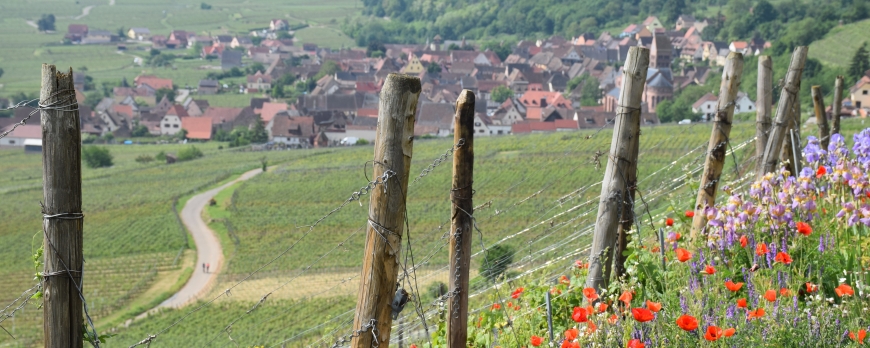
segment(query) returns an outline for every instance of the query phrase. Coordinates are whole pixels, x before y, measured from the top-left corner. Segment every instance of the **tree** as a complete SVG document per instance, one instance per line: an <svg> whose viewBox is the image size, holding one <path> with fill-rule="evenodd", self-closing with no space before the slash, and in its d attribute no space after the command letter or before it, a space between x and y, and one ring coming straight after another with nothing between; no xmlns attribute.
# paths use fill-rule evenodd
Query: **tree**
<svg viewBox="0 0 870 348"><path fill-rule="evenodd" d="M134 137L145 137L150 135L150 133L147 127L147 126L140 124L136 124L131 131L131 135Z"/></svg>
<svg viewBox="0 0 870 348"><path fill-rule="evenodd" d="M319 73L313 78L315 82L321 78L328 75L332 75L341 70L339 66L335 61L327 60L322 63Z"/></svg>
<svg viewBox="0 0 870 348"><path fill-rule="evenodd" d="M182 149L178 151L177 156L177 161L185 161L192 160L198 158L203 157L203 153L199 149L192 145Z"/></svg>
<svg viewBox="0 0 870 348"><path fill-rule="evenodd" d="M155 93L155 99L158 101L162 100L164 96L171 102L175 100L176 94L176 93L174 89L164 88L159 88Z"/></svg>
<svg viewBox="0 0 870 348"><path fill-rule="evenodd" d="M870 70L870 57L868 57L867 45L865 41L858 49L853 56L850 64L848 72L851 77L858 79L868 70Z"/></svg>
<svg viewBox="0 0 870 348"><path fill-rule="evenodd" d="M91 108L91 109L95 109L97 105L98 104L102 101L103 97L104 96L100 93L95 91L91 91L91 92L86 93L86 98L84 104Z"/></svg>
<svg viewBox="0 0 870 348"><path fill-rule="evenodd" d="M509 98L513 96L513 91L509 88L503 85L498 85L492 90L491 95L492 100L498 103L502 103Z"/></svg>
<svg viewBox="0 0 870 348"><path fill-rule="evenodd" d="M485 256L479 269L479 273L491 281L495 281L507 270L508 266L512 263L514 252L511 247L502 244L498 244L491 247L485 251Z"/></svg>
<svg viewBox="0 0 870 348"><path fill-rule="evenodd" d="M258 72L265 73L266 69L266 68L262 63L256 62L252 64L245 68L246 73L249 75L253 75L257 73Z"/></svg>
<svg viewBox="0 0 870 348"><path fill-rule="evenodd" d="M200 6L201 9L204 10L208 10L212 9L212 6L204 2L202 2Z"/></svg>
<svg viewBox="0 0 870 348"><path fill-rule="evenodd" d="M0 77L1 79L4 73L4 71L1 67L0 70Z"/></svg>
<svg viewBox="0 0 870 348"><path fill-rule="evenodd" d="M109 167L113 165L113 158L108 149L108 148L103 147L92 146L82 147L82 158L88 167L92 168Z"/></svg>
<svg viewBox="0 0 870 348"><path fill-rule="evenodd" d="M431 74L438 73L442 72L442 68L441 68L440 64L433 62L427 66L427 72Z"/></svg>
<svg viewBox="0 0 870 348"><path fill-rule="evenodd" d="M37 22L37 27L39 31L55 31L55 16L52 14L43 14L41 18Z"/></svg>
<svg viewBox="0 0 870 348"><path fill-rule="evenodd" d="M253 129L251 132L250 138L251 142L256 143L266 143L268 140L268 134L265 129L263 120L259 116L256 121Z"/></svg>

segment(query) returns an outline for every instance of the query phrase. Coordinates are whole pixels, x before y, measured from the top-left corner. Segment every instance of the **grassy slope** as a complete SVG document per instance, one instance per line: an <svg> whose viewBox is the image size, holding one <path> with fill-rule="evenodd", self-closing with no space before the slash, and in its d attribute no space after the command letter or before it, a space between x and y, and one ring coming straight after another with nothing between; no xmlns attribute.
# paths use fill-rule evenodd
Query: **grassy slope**
<svg viewBox="0 0 870 348"><path fill-rule="evenodd" d="M821 40L813 42L810 46L809 53L809 57L818 59L826 64L843 67L848 67L853 54L866 40L866 35L870 30L870 20L865 20L834 28Z"/></svg>
<svg viewBox="0 0 870 348"><path fill-rule="evenodd" d="M357 2L352 0L333 0L326 2L311 0L266 0L242 2L227 0L206 1L213 6L212 10L200 10L200 0L119 0L115 6L108 6L108 0L81 0L76 2L64 0L42 0L36 1L10 0L0 3L0 42L4 43L4 49L0 51L0 65L6 72L0 80L0 96L17 92L37 92L39 85L39 63L55 64L62 68L88 66L88 73L97 81L117 81L124 77L130 81L141 72L154 73L175 79L176 85L194 84L208 72L196 69L203 65L212 65L216 63L197 60L177 62L178 70L132 66L133 55L144 56L148 53L133 46L123 55L116 53L114 46L59 46L68 25L72 23L83 23L94 29L101 29L115 32L118 28L147 27L155 34L166 35L173 29L184 29L202 34L243 33L268 26L269 20L284 17L292 26L307 22L311 27L299 31L300 42L311 42L330 47L353 46L353 40L337 32L339 23L347 16L357 13ZM55 14L57 32L53 34L41 34L34 28L26 24L26 20L38 20L43 13ZM77 20L72 18L81 14L84 7L94 5L89 15Z"/></svg>

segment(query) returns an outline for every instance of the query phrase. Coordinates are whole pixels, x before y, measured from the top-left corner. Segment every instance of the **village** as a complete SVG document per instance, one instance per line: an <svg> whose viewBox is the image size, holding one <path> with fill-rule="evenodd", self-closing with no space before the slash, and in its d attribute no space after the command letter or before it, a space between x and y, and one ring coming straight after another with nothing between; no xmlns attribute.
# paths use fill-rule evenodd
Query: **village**
<svg viewBox="0 0 870 348"><path fill-rule="evenodd" d="M444 137L453 133L454 104L462 89L472 90L480 102L475 104L475 135L482 136L596 129L612 126L620 90L622 71L621 64L631 46L650 47L650 62L642 104L642 125L661 124L655 107L691 85L704 85L711 76L716 76L730 51L759 56L771 43L761 39L729 42L703 41L701 34L709 22L685 14L677 19L675 28L666 28L652 15L641 23L629 25L621 33L584 34L570 39L554 36L544 40L518 42L504 58L489 49L482 50L463 40L443 40L437 35L424 45L383 44L378 50L321 48L314 44L294 42L287 20L272 19L267 28L242 35L207 35L175 29L165 36L154 34L147 28L131 27L123 37L82 24L69 24L64 40L68 44L117 45L119 51L134 47L150 50L152 56L181 50L198 49L201 59L218 62L220 66L194 86L178 86L173 80L153 75L138 75L130 85L125 80L94 105L85 103L88 81L87 72L76 71L74 77L84 139L112 142L134 137L153 136L168 141L196 141L223 140L235 129L253 129L259 121L267 132L269 145L281 148L309 148L372 142L375 138L380 88L389 73L402 73L419 77L423 81L414 136ZM0 145L23 146L40 142L38 114L31 116L33 109L22 107L10 118L0 118L0 132L30 116L29 124L16 128ZM842 104L841 116L866 116L870 103L870 73L860 78ZM709 92L691 106L696 119L675 120L682 124L710 120L715 116L717 97ZM250 96L250 104L231 107L212 106L198 95L243 94ZM293 98L282 98L284 86L278 80L301 82L312 87ZM735 113L755 112L754 96L740 92ZM236 86L220 81L219 77L245 75L245 82ZM0 100L2 106L20 101Z"/></svg>

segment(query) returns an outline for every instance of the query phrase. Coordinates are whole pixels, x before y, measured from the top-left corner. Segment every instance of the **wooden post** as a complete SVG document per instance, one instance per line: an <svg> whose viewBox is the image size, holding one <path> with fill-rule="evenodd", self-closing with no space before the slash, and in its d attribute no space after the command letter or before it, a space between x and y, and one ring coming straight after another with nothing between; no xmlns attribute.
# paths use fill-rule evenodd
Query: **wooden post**
<svg viewBox="0 0 870 348"><path fill-rule="evenodd" d="M799 92L801 73L804 67L808 50L806 46L797 46L794 52L784 82L776 112L776 116L773 123L765 150L764 160L762 171L758 174L759 178L767 173L776 171L780 158L780 154L783 142L787 135L787 123L791 114Z"/></svg>
<svg viewBox="0 0 870 348"><path fill-rule="evenodd" d="M449 290L452 296L448 305L447 338L447 347L462 348L467 347L467 335L469 283L469 274L473 225L472 217L473 209L472 194L474 154L473 149L475 96L472 91L466 89L461 92L457 100L454 121L454 144L465 142L453 153L453 180L451 194L452 207L451 212L451 225L452 235L450 239L450 249L449 253L450 267Z"/></svg>
<svg viewBox="0 0 870 348"><path fill-rule="evenodd" d="M795 141L795 137L791 137L793 132L797 135L796 139L800 139L799 134L801 117L800 82L797 87L798 94L796 95L794 103L792 105L792 111L787 122L786 127L785 139L782 148L780 158L783 159L788 159L788 162L783 161L783 166L793 175L799 172L799 163L796 163L795 158L793 157L795 145L792 143Z"/></svg>
<svg viewBox="0 0 870 348"><path fill-rule="evenodd" d="M704 211L705 207L714 206L715 198L720 181L730 140L730 133L735 107L734 102L737 98L743 69L743 54L731 51L726 59L721 82L716 114L706 156L704 171L700 181L700 186L696 202L691 235L692 239L696 237L706 224L706 215Z"/></svg>
<svg viewBox="0 0 870 348"><path fill-rule="evenodd" d="M758 62L757 97L756 106L757 113L756 118L756 168L755 172L758 177L762 174L764 152L767 142L771 125L772 96L773 92L772 83L772 61L769 55L760 55Z"/></svg>
<svg viewBox="0 0 870 348"><path fill-rule="evenodd" d="M840 134L840 111L842 107L843 94L843 86L844 80L843 76L837 76L834 87L834 93L832 105L832 125L831 134ZM827 151L827 146L823 149Z"/></svg>
<svg viewBox="0 0 870 348"><path fill-rule="evenodd" d="M391 315L391 304L397 288L396 284L405 214L405 203L413 144L413 132L421 84L419 78L400 74L390 74L385 81L380 97L377 133L374 148L373 178L382 177L388 170L393 173L387 181L387 185L378 185L371 190L369 217L360 286L354 320L354 331L360 333L351 340L352 347L369 348L376 342L378 347L388 348L392 320Z"/></svg>
<svg viewBox="0 0 870 348"><path fill-rule="evenodd" d="M630 139L630 146L629 158L635 159L628 163L626 167L625 180L627 184L628 193L626 199L622 202L623 206L621 212L620 219L620 223L617 228L617 240L613 258L615 261L614 269L615 267L617 277L622 277L626 275L625 263L626 259L624 252L627 248L632 238L628 234L635 220L634 209L634 203L636 194L637 174L637 159L639 151L639 137L634 137ZM604 279L610 279L610 268L605 266L605 270Z"/></svg>
<svg viewBox="0 0 870 348"><path fill-rule="evenodd" d="M822 92L820 86L813 86L811 90L814 107L814 111L817 123L820 131L819 138L822 148L827 150L830 137L830 130L828 124L828 119L826 114Z"/></svg>
<svg viewBox="0 0 870 348"><path fill-rule="evenodd" d="M42 87L40 93L40 105L53 107L41 110L44 201L43 213L44 245L44 348L69 347L79 348L83 346L83 304L80 295L83 265L83 225L81 189L81 142L80 119L73 84L72 69L67 73L58 72L54 65L42 64Z"/></svg>
<svg viewBox="0 0 870 348"><path fill-rule="evenodd" d="M618 104L610 151L602 185L598 213L591 248L588 274L585 286L594 288L599 292L610 281L603 276L610 273L603 268L610 268L612 264L612 250L615 246L620 214L627 192L628 185L623 176L627 173L630 163L635 162L637 158L630 158L633 143L639 136L642 96L649 65L649 49L633 46L629 50L624 69L624 76Z"/></svg>

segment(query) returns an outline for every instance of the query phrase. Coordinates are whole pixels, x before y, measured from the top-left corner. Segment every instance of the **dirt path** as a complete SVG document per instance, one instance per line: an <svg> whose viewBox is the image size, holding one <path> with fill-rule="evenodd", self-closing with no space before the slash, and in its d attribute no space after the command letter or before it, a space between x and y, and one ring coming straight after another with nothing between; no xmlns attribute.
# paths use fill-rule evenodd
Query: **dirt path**
<svg viewBox="0 0 870 348"><path fill-rule="evenodd" d="M93 5L92 5L84 8L83 7L83 11L81 15L74 17L75 20L78 20L88 15L93 7L95 6Z"/></svg>
<svg viewBox="0 0 870 348"><path fill-rule="evenodd" d="M218 187L196 195L190 198L182 209L180 215L183 222L192 236L197 249L197 259L192 276L180 291L162 303L157 308L170 307L174 308L181 307L204 296L214 283L223 265L223 254L221 245L216 235L202 218L202 212L211 199L219 192L240 181L247 180L261 173L262 169L254 169L243 174L238 178ZM210 265L209 273L205 273L201 267L205 263Z"/></svg>

